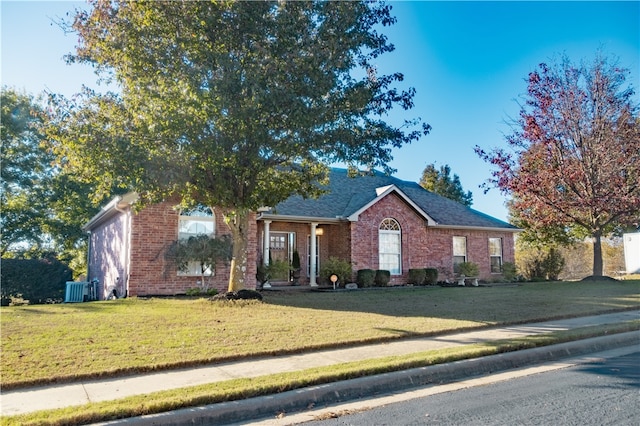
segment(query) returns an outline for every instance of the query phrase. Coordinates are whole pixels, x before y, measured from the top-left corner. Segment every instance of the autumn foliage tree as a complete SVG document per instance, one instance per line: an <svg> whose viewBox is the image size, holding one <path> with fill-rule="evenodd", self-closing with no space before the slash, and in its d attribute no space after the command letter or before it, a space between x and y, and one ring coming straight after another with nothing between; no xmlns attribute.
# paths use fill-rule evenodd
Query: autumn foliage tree
<svg viewBox="0 0 640 426"><path fill-rule="evenodd" d="M235 291L249 284L248 246L251 214L261 207L272 206L294 194L307 197L320 194L328 163L341 162L357 167L388 169L392 148L417 140L429 127L416 118L394 126L383 119L393 107L411 109L415 90L395 87L404 78L401 73L378 75L375 60L395 48L379 30L396 22L387 4L364 1L342 2L310 1L247 2L241 1L144 1L92 0L89 11L78 10L69 26L80 37L77 49L68 61L93 64L100 75L118 86L118 93L97 94L89 91L75 101L55 97L55 122L49 134L62 164L99 185L97 193L115 186L138 192L143 204L176 197L185 203L214 206L223 214L234 238L229 291Z"/></svg>
<svg viewBox="0 0 640 426"><path fill-rule="evenodd" d="M629 73L599 54L593 62L574 67L566 57L553 67L543 64L529 75L527 92L514 133L507 137L507 143L513 150L495 149L488 153L476 146L476 151L481 157L495 166L490 183L512 196L510 210L516 223L527 230L530 237L548 239L554 241L566 241L573 237L591 236L593 240L593 276L600 276L603 272L601 239L619 227L640 221L640 121L632 87L625 82Z"/></svg>

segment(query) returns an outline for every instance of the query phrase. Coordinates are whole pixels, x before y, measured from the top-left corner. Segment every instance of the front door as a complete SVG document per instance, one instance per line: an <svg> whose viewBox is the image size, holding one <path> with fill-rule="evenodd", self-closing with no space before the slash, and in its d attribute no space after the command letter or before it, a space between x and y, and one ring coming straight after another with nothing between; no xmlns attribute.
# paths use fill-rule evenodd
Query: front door
<svg viewBox="0 0 640 426"><path fill-rule="evenodd" d="M273 232L269 236L269 252L270 262L283 262L289 265L290 263L290 257L292 253L292 246L293 238L290 237L291 233ZM283 270L278 274L271 277L271 281L290 281L290 274L287 270Z"/></svg>

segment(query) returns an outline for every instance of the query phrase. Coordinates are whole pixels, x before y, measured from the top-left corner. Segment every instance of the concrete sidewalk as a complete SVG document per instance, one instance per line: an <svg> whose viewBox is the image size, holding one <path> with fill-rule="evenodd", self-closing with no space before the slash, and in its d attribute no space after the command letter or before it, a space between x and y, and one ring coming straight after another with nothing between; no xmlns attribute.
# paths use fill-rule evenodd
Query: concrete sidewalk
<svg viewBox="0 0 640 426"><path fill-rule="evenodd" d="M380 344L359 346L350 348L318 351L304 354L256 359L214 365L205 367L161 372L136 376L81 382L62 385L45 386L2 392L0 399L0 413L4 416L85 404L91 402L109 401L130 396L217 382L233 379L255 377L278 373L291 372L316 367L320 367L361 360L400 355L490 341L542 334L550 332L603 324L611 324L640 319L640 311L626 311L617 313L503 327L417 339L410 339Z"/></svg>

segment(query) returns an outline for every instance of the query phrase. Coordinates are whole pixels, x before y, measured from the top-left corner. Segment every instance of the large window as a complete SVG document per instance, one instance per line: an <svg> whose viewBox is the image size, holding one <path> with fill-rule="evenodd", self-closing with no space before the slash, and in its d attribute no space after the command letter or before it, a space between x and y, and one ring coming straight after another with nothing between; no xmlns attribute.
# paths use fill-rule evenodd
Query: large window
<svg viewBox="0 0 640 426"><path fill-rule="evenodd" d="M379 227L379 268L383 270L389 270L392 275L399 275L402 273L401 262L401 230L397 221L388 217L382 221Z"/></svg>
<svg viewBox="0 0 640 426"><path fill-rule="evenodd" d="M454 271L456 271L459 264L467 261L467 242L466 237L462 237L454 236L453 239L453 257Z"/></svg>
<svg viewBox="0 0 640 426"><path fill-rule="evenodd" d="M215 217L212 209L205 206L199 206L195 208L187 211L180 212L178 227L178 240L181 242L186 242L192 237L198 237L204 235L213 238L215 235ZM209 276L213 275L213 269L212 265L207 265L197 261L189 261L187 270L179 271L178 275L197 276Z"/></svg>
<svg viewBox="0 0 640 426"><path fill-rule="evenodd" d="M502 273L502 238L489 238L489 247L490 261L491 273Z"/></svg>

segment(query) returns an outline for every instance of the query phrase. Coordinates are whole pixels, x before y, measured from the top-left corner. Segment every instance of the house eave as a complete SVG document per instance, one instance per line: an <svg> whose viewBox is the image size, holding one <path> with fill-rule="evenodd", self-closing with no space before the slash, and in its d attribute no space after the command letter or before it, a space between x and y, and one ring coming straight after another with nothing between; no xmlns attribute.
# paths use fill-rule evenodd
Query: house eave
<svg viewBox="0 0 640 426"><path fill-rule="evenodd" d="M438 225L429 226L430 228L441 229L455 229L459 230L480 231L503 232L518 233L523 232L523 229L518 228L498 227L473 226L455 225L442 225L438 224Z"/></svg>
<svg viewBox="0 0 640 426"><path fill-rule="evenodd" d="M258 215L257 220L268 220L280 222L308 223L329 224L334 224L346 221L344 220L346 219L338 217L334 218L324 217L305 216L283 215L274 214L270 213L262 213Z"/></svg>
<svg viewBox="0 0 640 426"><path fill-rule="evenodd" d="M85 224L81 229L85 232L89 232L96 226L112 217L118 213L122 213L123 209L130 207L138 198L138 193L132 192L120 196L116 196Z"/></svg>

